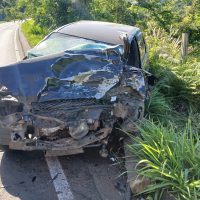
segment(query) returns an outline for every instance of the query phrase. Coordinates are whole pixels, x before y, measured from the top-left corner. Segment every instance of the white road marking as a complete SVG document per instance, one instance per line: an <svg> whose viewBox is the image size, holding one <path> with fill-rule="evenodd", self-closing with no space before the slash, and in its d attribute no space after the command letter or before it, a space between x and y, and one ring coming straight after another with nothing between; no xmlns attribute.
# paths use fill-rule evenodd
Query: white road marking
<svg viewBox="0 0 200 200"><path fill-rule="evenodd" d="M17 39L18 35L17 33L19 30L18 29L20 28L17 28L16 32L15 30L14 43L15 47L16 57L17 62L21 60L19 50L17 43L17 41L18 37Z"/></svg>
<svg viewBox="0 0 200 200"><path fill-rule="evenodd" d="M74 200L74 197L72 192L70 188L70 186L64 173L61 165L57 157L46 157L46 161L49 169L52 180L57 194L58 200Z"/></svg>

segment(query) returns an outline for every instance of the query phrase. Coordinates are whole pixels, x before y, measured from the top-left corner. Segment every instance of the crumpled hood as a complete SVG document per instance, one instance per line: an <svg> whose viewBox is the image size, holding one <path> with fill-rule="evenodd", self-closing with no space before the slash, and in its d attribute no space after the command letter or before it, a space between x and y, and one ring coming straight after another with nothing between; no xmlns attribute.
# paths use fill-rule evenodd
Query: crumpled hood
<svg viewBox="0 0 200 200"><path fill-rule="evenodd" d="M41 57L34 59L24 61L8 66L0 68L0 98L15 99L26 104L29 104L34 101L40 101L40 102L58 99L71 99L94 98L99 99L103 97L106 93L108 91L120 81L120 77L123 71L124 64L121 60L120 56L115 53L110 53L110 54L100 51L96 51L77 52L68 52L57 55L45 57Z"/></svg>

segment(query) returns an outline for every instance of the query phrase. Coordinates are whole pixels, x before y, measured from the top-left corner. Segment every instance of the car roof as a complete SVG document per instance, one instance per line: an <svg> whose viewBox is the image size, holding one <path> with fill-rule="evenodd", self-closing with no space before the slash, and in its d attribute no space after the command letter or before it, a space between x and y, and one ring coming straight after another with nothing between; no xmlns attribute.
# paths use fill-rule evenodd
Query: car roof
<svg viewBox="0 0 200 200"><path fill-rule="evenodd" d="M59 28L55 31L53 32L58 32L60 33L74 36L99 41L106 43L117 45L121 44L122 45L123 45L123 41L120 35L127 34L129 38L130 37L132 38L140 29L136 27L121 24L105 22L97 21L80 21L72 23L63 26Z"/></svg>

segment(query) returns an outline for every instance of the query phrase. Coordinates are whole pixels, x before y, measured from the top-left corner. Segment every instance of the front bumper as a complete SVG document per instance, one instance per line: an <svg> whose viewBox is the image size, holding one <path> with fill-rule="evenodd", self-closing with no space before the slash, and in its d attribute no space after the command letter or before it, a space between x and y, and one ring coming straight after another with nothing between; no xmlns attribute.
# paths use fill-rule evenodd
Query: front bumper
<svg viewBox="0 0 200 200"><path fill-rule="evenodd" d="M107 138L111 132L113 130L110 128L106 128L100 130L95 133L91 133L87 135L87 136L80 140L75 140L72 138L67 138L61 139L54 141L44 141L40 140L26 139L19 141L10 140L9 147L11 149L27 151L31 151L40 150L45 151L45 152L47 156L58 155L70 155L82 153L84 152L84 148L89 147L90 143L91 144L97 143Z"/></svg>
<svg viewBox="0 0 200 200"><path fill-rule="evenodd" d="M3 129L9 138L8 143L10 149L29 151L41 150L46 152L49 155L67 155L83 153L85 148L93 146L107 146L112 131L116 124L120 125L125 131L134 132L133 122L142 116L144 102L134 93L130 96L131 92L119 90L123 95L119 98L111 94L110 101L97 101L92 99L84 100L68 100L45 102L41 103L37 102L32 104L29 112L24 111L11 114L5 116L0 119L0 130Z"/></svg>

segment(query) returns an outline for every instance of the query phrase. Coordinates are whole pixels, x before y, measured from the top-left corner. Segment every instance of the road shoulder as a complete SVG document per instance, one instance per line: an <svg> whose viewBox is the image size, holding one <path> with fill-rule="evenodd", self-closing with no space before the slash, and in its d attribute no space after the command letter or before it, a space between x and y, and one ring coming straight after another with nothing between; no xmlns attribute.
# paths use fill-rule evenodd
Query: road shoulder
<svg viewBox="0 0 200 200"><path fill-rule="evenodd" d="M19 50L19 52L21 60L26 56L28 50L32 49L31 48L21 29L21 27L20 25L17 31L16 30L17 38L17 43Z"/></svg>

